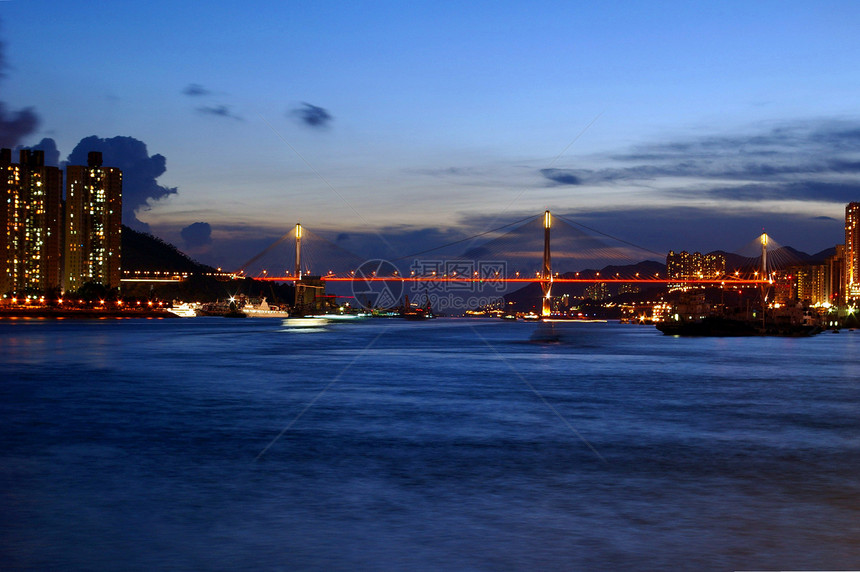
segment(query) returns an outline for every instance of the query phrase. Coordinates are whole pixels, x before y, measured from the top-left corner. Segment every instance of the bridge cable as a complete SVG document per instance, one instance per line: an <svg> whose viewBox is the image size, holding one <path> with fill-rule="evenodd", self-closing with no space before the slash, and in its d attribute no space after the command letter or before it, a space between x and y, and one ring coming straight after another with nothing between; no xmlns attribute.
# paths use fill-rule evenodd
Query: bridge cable
<svg viewBox="0 0 860 572"><path fill-rule="evenodd" d="M661 257L665 257L666 253L660 253L616 237L603 232L559 215L553 215L553 216L571 224L581 227L606 237L641 250Z"/></svg>
<svg viewBox="0 0 860 572"><path fill-rule="evenodd" d="M396 261L410 258L438 250L461 243L471 240L508 227L541 217L543 216L543 214L535 216L530 216L494 229L489 230L472 236L458 240L436 247L408 255L392 259Z"/></svg>
<svg viewBox="0 0 860 572"><path fill-rule="evenodd" d="M245 263L238 269L239 272L244 271L244 269L258 260L270 252L274 248L279 244L288 238L293 234L292 230L282 236L268 247Z"/></svg>

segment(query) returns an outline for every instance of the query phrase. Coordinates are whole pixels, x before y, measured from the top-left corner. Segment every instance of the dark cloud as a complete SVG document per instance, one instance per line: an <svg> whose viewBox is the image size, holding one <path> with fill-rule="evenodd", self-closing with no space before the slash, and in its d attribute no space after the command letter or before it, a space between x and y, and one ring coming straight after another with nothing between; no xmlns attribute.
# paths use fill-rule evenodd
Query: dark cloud
<svg viewBox="0 0 860 572"><path fill-rule="evenodd" d="M91 151L100 151L103 155L103 164L108 167L117 167L123 171L123 223L138 230L148 231L148 225L137 218L137 212L149 210L148 201L161 199L178 192L177 188L159 185L156 179L166 172L166 160L163 155L157 154L150 156L145 143L134 138L121 136L105 139L93 135L81 140L68 157L67 163L73 165L87 165L87 154Z"/></svg>
<svg viewBox="0 0 860 572"><path fill-rule="evenodd" d="M580 185L582 182L581 178L569 170L548 168L540 171L541 175L550 180L556 183L564 185Z"/></svg>
<svg viewBox="0 0 860 572"><path fill-rule="evenodd" d="M209 95L212 93L200 84L192 83L185 88L182 93L185 95L193 97L197 97Z"/></svg>
<svg viewBox="0 0 860 572"><path fill-rule="evenodd" d="M44 164L47 166L59 167L60 153L54 140L50 138L44 138L37 144L29 147L19 146L16 150L21 149L40 150L44 152Z"/></svg>
<svg viewBox="0 0 860 572"><path fill-rule="evenodd" d="M9 148L15 147L22 140L27 136L35 132L39 124L39 119L34 110L29 107L18 111L12 112L8 111L4 103L0 101L0 147Z"/></svg>
<svg viewBox="0 0 860 572"><path fill-rule="evenodd" d="M289 115L298 119L300 123L308 127L319 129L327 128L333 119L332 115L324 108L303 102L301 106L290 111Z"/></svg>
<svg viewBox="0 0 860 572"><path fill-rule="evenodd" d="M243 120L242 118L231 111L230 106L224 105L216 105L212 106L202 106L197 108L198 112L205 115L210 115L219 117L230 118L241 121Z"/></svg>
<svg viewBox="0 0 860 572"><path fill-rule="evenodd" d="M180 233L184 241L186 246L193 249L211 244L212 240L211 234L212 230L210 224L205 222L196 222L183 228Z"/></svg>

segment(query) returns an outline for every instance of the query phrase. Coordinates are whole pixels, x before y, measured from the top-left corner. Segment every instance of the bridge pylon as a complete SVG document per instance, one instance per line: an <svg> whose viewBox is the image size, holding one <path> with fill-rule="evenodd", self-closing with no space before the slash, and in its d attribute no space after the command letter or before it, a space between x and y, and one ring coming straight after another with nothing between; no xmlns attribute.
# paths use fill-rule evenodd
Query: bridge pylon
<svg viewBox="0 0 860 572"><path fill-rule="evenodd" d="M541 276L542 302L541 316L550 316L551 312L551 295L552 277L551 262L550 239L551 217L550 211L546 210L544 216L544 249L543 262Z"/></svg>
<svg viewBox="0 0 860 572"><path fill-rule="evenodd" d="M295 289L294 303L294 307L298 307L302 299L302 295L300 291L302 287L301 282L301 249L302 227L300 223L297 223L295 229L295 279L294 285Z"/></svg>

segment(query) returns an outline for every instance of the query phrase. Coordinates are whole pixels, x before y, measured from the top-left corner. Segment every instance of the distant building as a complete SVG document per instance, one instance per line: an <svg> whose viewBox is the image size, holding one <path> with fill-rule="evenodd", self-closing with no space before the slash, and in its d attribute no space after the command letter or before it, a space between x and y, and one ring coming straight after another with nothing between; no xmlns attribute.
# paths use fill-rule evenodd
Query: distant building
<svg viewBox="0 0 860 572"><path fill-rule="evenodd" d="M46 293L60 287L60 268L62 236L61 212L62 196L62 173L57 167L44 166L44 151L21 150L18 163L12 163L11 149L1 149L0 154L0 233L0 293Z"/></svg>
<svg viewBox="0 0 860 572"><path fill-rule="evenodd" d="M827 264L816 264L814 265L797 266L789 269L789 271L794 277L794 282L796 290L795 295L796 300L807 302L813 305L823 305L831 301L826 285L827 283L826 279L829 269Z"/></svg>
<svg viewBox="0 0 860 572"><path fill-rule="evenodd" d="M67 166L66 171L66 226L65 269L65 291L75 291L88 282L100 284L108 288L120 287L121 270L122 173L120 169L102 166L102 154L98 152L89 152L87 166Z"/></svg>
<svg viewBox="0 0 860 572"><path fill-rule="evenodd" d="M856 298L860 297L860 202L851 202L846 206L845 223L844 261L845 267L845 294L847 298Z"/></svg>
<svg viewBox="0 0 860 572"><path fill-rule="evenodd" d="M675 278L683 280L706 279L719 279L724 276L726 262L725 255L715 252L704 255L698 252L690 254L686 251L677 252L669 251L666 261L668 279ZM677 288L684 286L680 283L669 286Z"/></svg>
<svg viewBox="0 0 860 572"><path fill-rule="evenodd" d="M590 284L585 290L585 297L595 301L601 301L610 297L608 285L604 282Z"/></svg>

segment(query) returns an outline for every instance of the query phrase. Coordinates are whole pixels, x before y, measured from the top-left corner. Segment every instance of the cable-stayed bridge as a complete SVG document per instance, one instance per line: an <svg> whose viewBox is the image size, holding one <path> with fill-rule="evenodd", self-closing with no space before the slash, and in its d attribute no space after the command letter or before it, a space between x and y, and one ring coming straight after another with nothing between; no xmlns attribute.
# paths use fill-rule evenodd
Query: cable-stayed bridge
<svg viewBox="0 0 860 572"><path fill-rule="evenodd" d="M666 255L634 244L547 211L474 236L385 260L368 260L343 248L299 224L266 249L244 264L237 272L256 279L285 282L298 282L310 276L329 283L362 281L368 283L394 281L427 285L444 284L454 287L461 286L540 284L547 309L553 284L573 283L590 284L599 283L677 285L765 285L772 282L775 273L793 262L784 255L781 246L765 234L755 238L737 253L749 262L740 270L729 274L670 277L663 273L636 270L636 264L649 259L665 260Z"/></svg>

